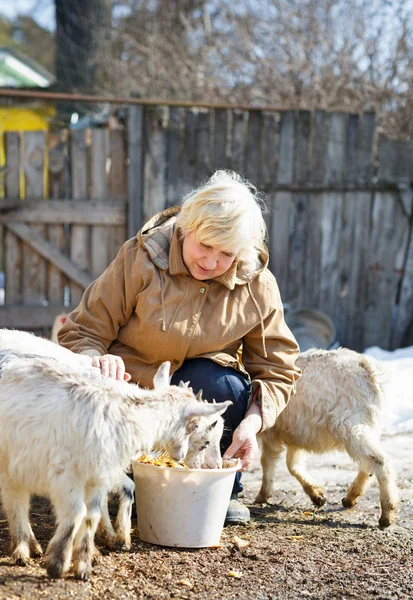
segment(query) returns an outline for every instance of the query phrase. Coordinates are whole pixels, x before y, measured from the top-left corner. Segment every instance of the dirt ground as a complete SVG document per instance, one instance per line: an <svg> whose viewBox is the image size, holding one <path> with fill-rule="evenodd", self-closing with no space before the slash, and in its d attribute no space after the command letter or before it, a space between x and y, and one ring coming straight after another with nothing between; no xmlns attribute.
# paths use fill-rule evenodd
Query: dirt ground
<svg viewBox="0 0 413 600"><path fill-rule="evenodd" d="M90 582L76 582L70 574L64 579L51 581L47 577L40 561L33 561L29 567L15 567L8 556L9 537L4 517L0 512L0 599L7 599L157 599L287 600L304 599L413 599L413 433L383 438L383 447L391 456L398 473L402 501L397 523L388 529L380 530L378 526L379 508L377 483L373 484L358 506L350 510L343 510L340 501L355 474L355 467L346 455L339 453L309 458L310 470L325 487L328 494L328 503L316 512L298 484L287 472L284 461L280 462L278 486L272 506L253 506L252 502L259 488L261 474L258 460L244 477L245 489L244 500L251 508L252 520L248 526L225 528L220 547L215 549L183 550L164 548L141 543L135 531L131 553L104 554L95 566ZM45 549L54 529L53 516L49 504L44 499L35 499L32 505L32 521L35 534ZM241 550L234 541L235 535L249 544Z"/></svg>

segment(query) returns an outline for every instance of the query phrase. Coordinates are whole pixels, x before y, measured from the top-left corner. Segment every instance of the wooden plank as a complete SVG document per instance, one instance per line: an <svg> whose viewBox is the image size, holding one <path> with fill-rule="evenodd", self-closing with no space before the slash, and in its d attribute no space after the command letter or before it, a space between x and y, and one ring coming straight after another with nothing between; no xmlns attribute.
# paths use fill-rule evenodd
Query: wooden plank
<svg viewBox="0 0 413 600"><path fill-rule="evenodd" d="M366 308L367 280L366 273L367 267L371 204L372 198L370 193L352 193L345 195L345 203L348 204L352 226L351 243L351 262L348 280L348 295L346 296L345 307L348 317L348 327L346 332L342 333L343 337L340 342L355 350L364 351L365 306Z"/></svg>
<svg viewBox="0 0 413 600"><path fill-rule="evenodd" d="M308 235L308 227L310 203L309 196L304 193L293 194L292 201L290 246L289 251L289 263L287 293L288 302L295 307L303 305L305 301L306 281L306 266ZM290 164L286 168L285 174L290 173L296 183L301 183L307 181L309 176L309 158L311 115L309 111L300 110L291 117L290 121L286 121L290 129L292 128L294 145L288 146L285 137L288 127L284 128L282 143L287 152L283 155L285 160L288 155L293 162L292 174Z"/></svg>
<svg viewBox="0 0 413 600"><path fill-rule="evenodd" d="M247 178L251 180L258 188L261 180L262 147L262 134L263 116L261 111L251 111L248 115L248 121L246 141L245 164L245 171Z"/></svg>
<svg viewBox="0 0 413 600"><path fill-rule="evenodd" d="M72 186L72 194L74 199L81 198L88 198L90 176L89 161L89 149L86 138L86 132L82 130L72 132L71 145L71 164ZM71 225L70 230L70 260L77 265L79 269L88 272L90 261L90 227L83 225ZM79 303L83 293L83 287L76 284L74 280L70 285L70 299L71 303L75 304Z"/></svg>
<svg viewBox="0 0 413 600"><path fill-rule="evenodd" d="M322 236L321 231L322 209L322 198L321 194L312 194L307 197L308 207L307 211L306 238L306 252L303 262L304 277L303 292L303 304L310 307L318 307L320 300L320 281L321 259L321 242Z"/></svg>
<svg viewBox="0 0 413 600"><path fill-rule="evenodd" d="M49 191L48 197L52 197L58 199L62 199L69 195L70 191L67 187L68 180L67 173L69 166L68 145L67 140L68 136L67 132L49 133L48 171ZM68 280L55 266L48 262L47 265L47 299L49 303L58 303L63 304L65 300L65 286L68 285ZM62 224L49 224L47 228L47 239L52 244L62 253L66 252L67 242L65 229L65 225L62 221ZM48 208L48 201L44 201L37 204L43 204L45 211L41 214L45 214ZM60 200L54 201L60 204ZM36 205L33 206L36 212Z"/></svg>
<svg viewBox="0 0 413 600"><path fill-rule="evenodd" d="M399 296L396 300L397 304L397 308L396 317L392 331L391 344L392 349L407 345L411 345L410 332L413 333L413 224L411 218L413 210L413 191L409 186L409 190L404 192L404 201L402 204L402 209L407 219L409 228L407 248L403 263L401 270L401 282ZM401 201L401 193L398 201Z"/></svg>
<svg viewBox="0 0 413 600"><path fill-rule="evenodd" d="M353 206L350 198L343 195L341 206L341 224L339 234L339 244L337 258L337 262L336 293L334 309L331 313L336 329L338 338L341 344L347 346L348 332L352 325L352 315L349 314L348 306L348 302L350 291L350 282L352 266L353 220Z"/></svg>
<svg viewBox="0 0 413 600"><path fill-rule="evenodd" d="M247 113L241 112L237 110L232 110L231 151L231 160L230 158L231 169L238 173L243 174L245 173L245 131L246 127L245 125Z"/></svg>
<svg viewBox="0 0 413 600"><path fill-rule="evenodd" d="M280 127L279 150L279 157L277 173L277 184L286 184L294 182L294 163L295 141L296 132L295 131L295 115L293 111L286 111L281 114Z"/></svg>
<svg viewBox="0 0 413 600"><path fill-rule="evenodd" d="M22 244L16 236L5 227L4 236L4 249L5 255L4 260L5 282L5 302L21 302L22 294ZM20 143L20 137L18 133L5 133L6 166L5 181L5 192L10 199L13 199L20 204L20 154L21 150Z"/></svg>
<svg viewBox="0 0 413 600"><path fill-rule="evenodd" d="M5 236L5 262L4 266L5 270L5 303L20 303L22 300L22 262L23 248L20 239L6 227Z"/></svg>
<svg viewBox="0 0 413 600"><path fill-rule="evenodd" d="M329 127L330 115L322 110L314 110L311 146L311 165L309 177L310 181L316 183L322 183L324 180L324 173L327 150L327 132Z"/></svg>
<svg viewBox="0 0 413 600"><path fill-rule="evenodd" d="M216 109L214 113L214 140L213 165L215 170L224 169L228 168L229 164L229 159L227 151L229 116L229 111L222 109Z"/></svg>
<svg viewBox="0 0 413 600"><path fill-rule="evenodd" d="M171 207L180 203L181 195L180 164L182 157L182 139L184 120L184 111L179 108L170 108L169 117L166 133L166 161L167 165L166 188L166 203L167 207Z"/></svg>
<svg viewBox="0 0 413 600"><path fill-rule="evenodd" d="M128 226L127 233L128 237L133 237L143 225L143 169L145 149L143 137L144 133L144 108L141 106L129 106L128 131L128 155L129 159L128 176L128 187L129 203Z"/></svg>
<svg viewBox="0 0 413 600"><path fill-rule="evenodd" d="M294 181L300 183L308 181L309 175L309 148L310 138L311 114L309 111L299 110L296 115L295 134L294 168Z"/></svg>
<svg viewBox="0 0 413 600"><path fill-rule="evenodd" d="M196 173L195 169L196 165L196 131L197 111L193 110L185 110L184 131L184 137L182 157L180 174L181 182L181 192L184 197L193 189L198 182L196 182Z"/></svg>
<svg viewBox="0 0 413 600"><path fill-rule="evenodd" d="M69 187L70 179L68 176L68 170L70 175L70 163L68 151L68 132L63 131L57 132L50 132L49 137L48 166L48 176L49 186L48 197L58 199L70 197L70 191Z"/></svg>
<svg viewBox="0 0 413 600"><path fill-rule="evenodd" d="M346 142L345 164L343 181L350 182L355 182L359 180L359 160L360 140L361 132L360 119L358 115L350 114L348 118Z"/></svg>
<svg viewBox="0 0 413 600"><path fill-rule="evenodd" d="M259 186L259 190L268 192L264 199L265 211L263 215L269 236L271 234L274 209L275 196L271 191L274 187L274 182L276 178L276 171L277 157L276 148L278 129L277 115L273 113L267 113L263 115L261 134L262 143L261 164L261 172ZM272 258L270 252L270 270L272 267Z"/></svg>
<svg viewBox="0 0 413 600"><path fill-rule="evenodd" d="M341 194L331 193L322 195L321 232L321 241L320 288L320 308L323 310L335 321L337 313L337 299L339 292L339 275L340 245L342 222L342 211L343 195Z"/></svg>
<svg viewBox="0 0 413 600"><path fill-rule="evenodd" d="M112 225L109 231L108 256L108 262L112 261L115 257L121 246L127 240L126 221L126 214L125 210L127 198L127 168L126 145L125 129L114 129L110 131L109 146L110 161L109 184L110 195L113 199L113 203L123 216L124 222L119 224L112 220Z"/></svg>
<svg viewBox="0 0 413 600"><path fill-rule="evenodd" d="M8 305L0 308L0 328L13 328L31 331L47 328L51 328L57 315L63 311L70 312L76 308L76 305L70 305L65 307L59 304L55 305L51 304L47 306L30 306Z"/></svg>
<svg viewBox="0 0 413 600"><path fill-rule="evenodd" d="M36 132L25 132L24 137L24 164L25 198L33 200L42 200L44 196L44 169L45 147L45 133L41 131ZM22 292L22 296L23 302L28 304L44 302L47 300L46 285L46 263L40 255L32 252L31 248L23 247L22 268L23 273ZM32 228L38 232L41 236L46 236L46 227L43 225L33 225Z"/></svg>
<svg viewBox="0 0 413 600"><path fill-rule="evenodd" d="M278 115L274 113L266 113L263 115L262 138L262 157L260 189L267 191L273 189L276 178L277 165L278 161L277 150L277 145L279 133L279 126Z"/></svg>
<svg viewBox="0 0 413 600"><path fill-rule="evenodd" d="M147 115L145 121L145 149L144 172L144 195L143 212L144 222L148 221L150 218L165 208L166 201L165 194L165 184L166 146L165 133L160 112L153 110L147 111Z"/></svg>
<svg viewBox="0 0 413 600"><path fill-rule="evenodd" d="M321 300L321 286L323 262L322 233L322 220L324 204L324 198L322 193L311 193L309 201L309 210L307 234L308 251L305 261L304 303L308 306L320 308ZM327 133L329 126L330 114L323 110L315 110L313 114L309 152L309 168L308 181L316 187L321 186L324 179L324 174L327 151Z"/></svg>
<svg viewBox="0 0 413 600"><path fill-rule="evenodd" d="M413 180L413 141L401 141L391 140L382 136L379 141L379 159L378 180L389 182L407 183Z"/></svg>
<svg viewBox="0 0 413 600"><path fill-rule="evenodd" d="M21 153L20 137L18 133L14 132L7 132L4 134L6 155L5 174L5 192L6 196L16 199L20 199L20 151Z"/></svg>
<svg viewBox="0 0 413 600"><path fill-rule="evenodd" d="M13 205L9 204L8 210L2 210L0 205L0 223L6 223L10 220L21 222L35 223L70 224L101 225L124 225L126 222L126 216L125 212L126 208L125 200L105 200L103 201L92 200L85 202L81 202L74 200L45 200L37 202L25 201L23 202L19 200L15 201Z"/></svg>
<svg viewBox="0 0 413 600"><path fill-rule="evenodd" d="M409 234L409 221L396 195L383 193L375 194L371 219L372 228L369 242L367 279L368 291L364 346L378 345L383 348L390 348L391 344L393 313L396 304L398 287L401 281L402 271L407 250Z"/></svg>
<svg viewBox="0 0 413 600"><path fill-rule="evenodd" d="M307 230L306 225L308 218L308 196L297 194L292 197L289 244L288 259L288 271L286 301L293 307L301 306L304 302L304 297L305 283L304 279L305 273L305 265L307 249Z"/></svg>
<svg viewBox="0 0 413 600"><path fill-rule="evenodd" d="M292 206L292 195L287 192L278 192L272 197L273 211L272 227L270 238L270 250L272 270L278 282L283 300L287 302L288 264L289 266L289 241L290 219L290 213Z"/></svg>
<svg viewBox="0 0 413 600"><path fill-rule="evenodd" d="M69 284L67 277L57 268L53 264L49 263L47 265L47 299L49 303L59 303L63 304L65 300L65 286ZM52 225L48 227L47 237L48 242L54 246L60 253L64 254L67 248L67 242L64 227L63 225Z"/></svg>
<svg viewBox="0 0 413 600"><path fill-rule="evenodd" d="M334 183L341 183L344 179L345 166L346 148L346 142L348 113L334 112L330 116L330 120L328 132L328 138L326 152L324 176L324 182L329 184Z"/></svg>
<svg viewBox="0 0 413 600"><path fill-rule="evenodd" d="M363 114L362 125L362 131L359 152L359 176L358 180L362 183L371 184L374 173L374 150L376 126L376 115L372 112L366 112Z"/></svg>
<svg viewBox="0 0 413 600"><path fill-rule="evenodd" d="M198 113L196 123L196 172L194 185L197 186L208 179L212 175L211 158L211 126L210 128L211 115L209 111L201 110Z"/></svg>
<svg viewBox="0 0 413 600"><path fill-rule="evenodd" d="M71 280L84 290L93 280L89 275L83 271L72 261L58 251L57 248L47 241L44 238L40 232L21 223L9 222L7 227L22 240L43 259L48 260L64 273ZM33 301L30 297L26 303L30 303Z"/></svg>
<svg viewBox="0 0 413 600"><path fill-rule="evenodd" d="M408 248L404 271L402 275L402 281L399 300L397 317L392 335L391 344L391 350L403 346L412 344L413 324L413 241L413 236L410 232L410 239Z"/></svg>
<svg viewBox="0 0 413 600"><path fill-rule="evenodd" d="M108 196L108 178L107 167L109 151L109 130L105 128L94 128L92 132L91 161L91 197L99 204L102 198ZM90 272L93 278L99 277L107 267L109 263L109 227L104 225L96 225L91 228L90 265Z"/></svg>

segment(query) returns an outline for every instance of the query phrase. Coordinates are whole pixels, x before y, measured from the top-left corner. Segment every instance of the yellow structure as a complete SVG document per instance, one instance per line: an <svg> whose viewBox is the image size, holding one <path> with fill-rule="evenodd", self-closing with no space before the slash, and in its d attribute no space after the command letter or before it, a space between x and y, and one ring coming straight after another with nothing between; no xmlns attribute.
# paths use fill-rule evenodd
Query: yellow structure
<svg viewBox="0 0 413 600"><path fill-rule="evenodd" d="M5 151L5 133L10 132L18 132L20 137L20 146L21 150L20 155L19 175L20 183L20 197L22 200L25 196L25 184L23 158L24 154L24 133L31 131L44 131L46 136L46 141L44 155L44 189L46 198L48 187L48 137L49 125L51 118L55 116L56 110L54 106L39 105L35 107L16 107L0 106L0 165L1 171L3 174L6 160ZM5 198L5 193L4 180L2 176L0 184L0 198Z"/></svg>
<svg viewBox="0 0 413 600"><path fill-rule="evenodd" d="M3 176L6 158L5 153L4 137L7 132L18 132L20 136L20 163L19 167L20 181L20 197L24 198L25 193L24 186L24 167L22 160L24 153L24 133L31 131L44 131L47 140L50 120L56 113L55 106L37 102L28 102L24 103L17 101L12 105L0 104L0 172ZM45 89L53 83L55 77L39 64L28 56L14 49L6 47L0 47L0 86L7 88L16 88ZM44 153L44 190L48 190L48 155L46 142ZM0 197L4 197L4 179L0 175Z"/></svg>

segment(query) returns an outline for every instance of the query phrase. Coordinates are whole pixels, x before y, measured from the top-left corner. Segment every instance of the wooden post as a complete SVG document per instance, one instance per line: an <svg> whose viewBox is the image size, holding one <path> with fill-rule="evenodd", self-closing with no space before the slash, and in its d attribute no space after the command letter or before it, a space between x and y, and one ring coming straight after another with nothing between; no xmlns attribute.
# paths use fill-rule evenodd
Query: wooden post
<svg viewBox="0 0 413 600"><path fill-rule="evenodd" d="M86 132L83 130L72 132L71 145L71 163L72 191L73 199L81 199L86 200L89 196L89 183L90 179L89 160L89 149L86 140ZM70 233L70 259L77 264L79 268L89 272L90 260L89 242L90 236L90 227L81 225L72 225ZM84 290L73 282L70 286L71 303L75 305L79 303Z"/></svg>
<svg viewBox="0 0 413 600"><path fill-rule="evenodd" d="M145 151L143 135L144 115L144 108L141 106L132 106L129 108L128 131L128 154L129 158L128 175L128 195L129 199L128 222L128 237L133 237L143 225L143 168Z"/></svg>

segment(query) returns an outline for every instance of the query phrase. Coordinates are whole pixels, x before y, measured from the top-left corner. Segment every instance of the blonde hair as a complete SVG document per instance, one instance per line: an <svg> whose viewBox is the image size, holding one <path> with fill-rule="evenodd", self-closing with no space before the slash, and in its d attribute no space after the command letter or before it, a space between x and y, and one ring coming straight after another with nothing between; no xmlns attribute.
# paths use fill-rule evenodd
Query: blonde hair
<svg viewBox="0 0 413 600"><path fill-rule="evenodd" d="M177 223L183 237L190 232L195 232L197 243L201 242L211 246L219 247L235 254L240 262L250 270L257 268L259 252L266 235L266 227L262 214L265 207L262 196L253 184L235 172L218 169L206 183L188 194L183 200L181 210L177 217Z"/></svg>

